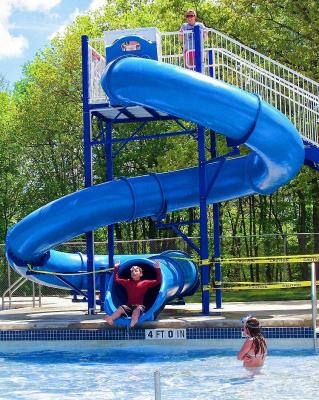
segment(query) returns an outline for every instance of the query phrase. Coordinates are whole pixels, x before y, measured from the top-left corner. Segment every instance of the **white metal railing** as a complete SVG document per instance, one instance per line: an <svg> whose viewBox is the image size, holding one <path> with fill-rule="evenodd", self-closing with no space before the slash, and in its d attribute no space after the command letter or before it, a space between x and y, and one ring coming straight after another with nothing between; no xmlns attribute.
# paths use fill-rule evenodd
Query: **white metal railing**
<svg viewBox="0 0 319 400"><path fill-rule="evenodd" d="M246 91L259 94L261 98L281 111L293 122L303 137L319 145L319 84L314 81L267 57L231 38L213 29L208 29L204 42L204 73L217 79L234 85ZM91 39L90 44L90 102L95 103L107 100L100 85L100 80L105 64L104 51L105 53L104 39ZM161 34L162 50L162 62L188 68L195 69L189 62L183 53L183 45L179 32L166 32ZM188 40L193 41L192 33L188 32Z"/></svg>
<svg viewBox="0 0 319 400"><path fill-rule="evenodd" d="M6 303L8 303L8 309L12 309L12 303L17 302L15 303L25 304L26 300L16 300L18 301L13 300L13 295L24 283L29 282L27 278L20 276L14 283L9 286L7 290L3 293L2 298L2 309L3 311L6 307ZM35 307L36 303L36 285L33 281L32 284L32 304L33 308ZM38 306L41 307L42 298L41 289L41 285L37 285L38 287Z"/></svg>
<svg viewBox="0 0 319 400"><path fill-rule="evenodd" d="M312 94L299 87L293 82L286 80L270 71L268 71L259 66L254 64L250 64L245 60L228 52L223 49L212 49L214 56L219 59L214 65L215 77L222 80L235 85L249 92L257 93L266 101L271 104L282 112L294 123L301 134L314 142L318 142L318 123L319 117L318 110L318 99Z"/></svg>
<svg viewBox="0 0 319 400"><path fill-rule="evenodd" d="M106 65L105 56L105 48L104 39L94 39L89 41L89 52L88 57L89 63L89 99L90 103L102 103L107 101L107 98L104 92L100 83L101 77Z"/></svg>

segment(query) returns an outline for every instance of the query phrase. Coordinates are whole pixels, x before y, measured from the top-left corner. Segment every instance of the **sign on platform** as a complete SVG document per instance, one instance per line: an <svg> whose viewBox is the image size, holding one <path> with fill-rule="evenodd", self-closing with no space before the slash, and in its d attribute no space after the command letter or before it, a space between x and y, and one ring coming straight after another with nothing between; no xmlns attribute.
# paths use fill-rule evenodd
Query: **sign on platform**
<svg viewBox="0 0 319 400"><path fill-rule="evenodd" d="M145 332L145 339L153 340L162 339L186 339L186 329L171 329L165 328L163 329L146 329Z"/></svg>

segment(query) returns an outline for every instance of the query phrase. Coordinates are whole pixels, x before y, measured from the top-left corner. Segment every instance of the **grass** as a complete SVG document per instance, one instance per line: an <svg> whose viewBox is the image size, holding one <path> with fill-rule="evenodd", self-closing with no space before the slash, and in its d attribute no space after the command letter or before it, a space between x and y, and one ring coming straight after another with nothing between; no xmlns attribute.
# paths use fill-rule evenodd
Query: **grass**
<svg viewBox="0 0 319 400"><path fill-rule="evenodd" d="M224 302L243 302L266 301L278 301L301 300L311 300L311 295L310 286L305 288L277 289L264 289L241 291L226 291L222 292L222 298ZM186 298L187 302L196 303L201 302L201 291L197 291L193 296ZM210 302L215 302L215 294L211 294Z"/></svg>

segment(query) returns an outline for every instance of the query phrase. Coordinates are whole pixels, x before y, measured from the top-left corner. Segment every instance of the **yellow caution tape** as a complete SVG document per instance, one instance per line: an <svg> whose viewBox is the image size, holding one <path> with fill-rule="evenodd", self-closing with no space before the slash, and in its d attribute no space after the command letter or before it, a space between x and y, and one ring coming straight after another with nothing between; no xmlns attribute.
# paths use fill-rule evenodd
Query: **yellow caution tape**
<svg viewBox="0 0 319 400"><path fill-rule="evenodd" d="M222 283L225 285L237 285L235 284L240 285L255 285L259 283L257 282L239 282L241 281L235 282L227 281L226 283L226 281ZM279 282L271 282L274 283L281 283Z"/></svg>
<svg viewBox="0 0 319 400"><path fill-rule="evenodd" d="M173 259L179 260L183 260L192 261L199 265L210 265L214 264L214 262L208 259L204 260L198 259L200 258L183 257L170 257Z"/></svg>
<svg viewBox="0 0 319 400"><path fill-rule="evenodd" d="M253 284L238 286L226 287L222 287L223 292L224 291L230 291L251 290L272 289L298 288L303 287L308 287L312 286L310 281L301 281L299 282L283 282L279 283L263 284ZM317 285L319 285L319 281L317 281Z"/></svg>
<svg viewBox="0 0 319 400"><path fill-rule="evenodd" d="M272 285L277 284L279 285L283 283L297 283L295 282L273 282L269 283L253 282L232 282L226 281L222 283L225 285L248 285L257 285L261 284L263 285L274 284ZM297 281L303 283L307 283L310 281Z"/></svg>
<svg viewBox="0 0 319 400"><path fill-rule="evenodd" d="M230 258L216 258L213 260L204 259L206 260L201 260L197 258L183 257L171 257L176 259L192 261L200 265L211 265L219 263L236 264L245 264L243 263L252 264L267 264L290 263L302 263L319 262L319 254L314 254L310 255L297 255L271 256L250 257Z"/></svg>
<svg viewBox="0 0 319 400"><path fill-rule="evenodd" d="M289 263L302 263L319 262L319 257L318 253L313 255L299 255L283 256L261 257L253 257L231 258L223 258L215 259L214 262L217 262L231 264L241 264L245 263L254 264Z"/></svg>
<svg viewBox="0 0 319 400"><path fill-rule="evenodd" d="M319 254L315 254L311 255L300 255L284 256L262 257L254 257L232 258L216 258L212 261L208 259L203 259L203 260L187 257L171 257L175 259L187 260L195 262L200 266L209 265L213 265L217 263L228 264L260 264L283 263L296 263L294 262L302 263L319 262ZM35 269L28 265L28 271L35 273L41 274L52 275L85 275L96 274L111 271L114 269L112 268L107 268L102 270L96 271L92 271L88 272L86 271L74 273L62 272L44 271L46 270Z"/></svg>
<svg viewBox="0 0 319 400"><path fill-rule="evenodd" d="M71 276L84 275L97 274L105 272L112 271L113 269L114 268L109 268L101 270L95 271L84 271L72 273L68 272L57 272L42 270L32 268L31 265L27 265L28 271L38 274L53 275L61 275L65 276L69 275Z"/></svg>

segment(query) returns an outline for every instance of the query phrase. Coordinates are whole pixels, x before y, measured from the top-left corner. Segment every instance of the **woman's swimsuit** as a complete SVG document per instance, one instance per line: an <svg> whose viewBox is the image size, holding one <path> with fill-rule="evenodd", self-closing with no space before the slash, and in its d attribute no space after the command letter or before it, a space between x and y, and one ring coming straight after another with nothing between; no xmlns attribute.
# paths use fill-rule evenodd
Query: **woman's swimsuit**
<svg viewBox="0 0 319 400"><path fill-rule="evenodd" d="M253 349L254 348L251 348L248 353L245 354L245 356L251 359L264 359L266 354L267 353L263 353L263 354L260 352L256 354L255 353Z"/></svg>
<svg viewBox="0 0 319 400"><path fill-rule="evenodd" d="M259 360L264 360L267 354L267 352L265 349L265 353L262 353L260 350L256 355L255 353L253 345L253 338L250 338L249 341L251 341L251 347L249 351L245 354L245 357L249 357L247 358L254 360L252 359Z"/></svg>

